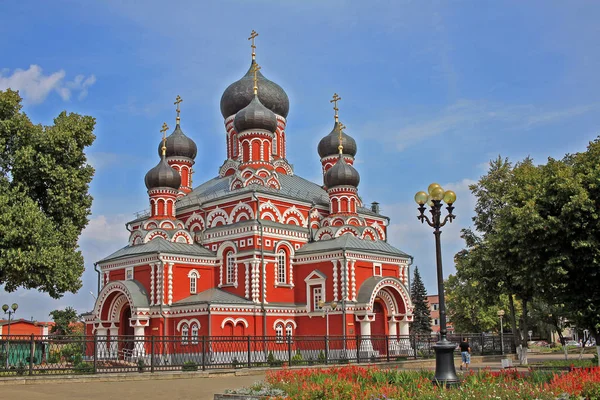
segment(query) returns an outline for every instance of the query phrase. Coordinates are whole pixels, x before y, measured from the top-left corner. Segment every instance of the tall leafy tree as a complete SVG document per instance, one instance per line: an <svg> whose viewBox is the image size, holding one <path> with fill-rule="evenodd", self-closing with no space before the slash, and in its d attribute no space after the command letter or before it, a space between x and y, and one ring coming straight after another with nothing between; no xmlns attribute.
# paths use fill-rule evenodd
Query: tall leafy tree
<svg viewBox="0 0 600 400"><path fill-rule="evenodd" d="M54 333L60 335L69 335L74 333L75 327L75 323L79 321L79 316L76 310L70 306L62 310L55 310L51 311L49 315L53 318L54 324L51 329L51 333Z"/></svg>
<svg viewBox="0 0 600 400"><path fill-rule="evenodd" d="M413 280L411 287L411 298L414 306L413 313L413 322L410 328L412 334L431 334L431 322L430 307L427 298L427 292L417 267L415 267Z"/></svg>
<svg viewBox="0 0 600 400"><path fill-rule="evenodd" d="M55 119L53 125L47 126L33 124L26 114L22 112L21 99L18 92L10 90L0 92L0 210L0 283L8 291L13 291L20 287L44 291L56 299L66 292L75 292L82 286L81 278L84 268L82 255L78 248L77 240L88 221L92 200L88 192L94 169L88 165L84 150L92 144L95 138L93 133L95 121L92 117L63 112Z"/></svg>

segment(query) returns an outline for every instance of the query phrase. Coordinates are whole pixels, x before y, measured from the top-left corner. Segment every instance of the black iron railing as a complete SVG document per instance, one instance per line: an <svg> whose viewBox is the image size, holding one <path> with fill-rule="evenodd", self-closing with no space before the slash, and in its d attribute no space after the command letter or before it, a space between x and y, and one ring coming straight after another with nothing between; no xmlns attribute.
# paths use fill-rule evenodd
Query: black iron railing
<svg viewBox="0 0 600 400"><path fill-rule="evenodd" d="M213 337L204 336L183 338L178 336L25 336L0 336L0 378L9 376L51 374L87 374L133 372L192 371L212 369L299 366L356 363L373 363L432 358L436 357L433 347L438 340L436 335L382 336L308 336L286 337L239 336ZM474 355L484 355L501 354L500 336L483 334L464 334L460 335L449 335L450 340L458 345L463 337L467 337ZM514 353L512 334L503 335L505 353Z"/></svg>

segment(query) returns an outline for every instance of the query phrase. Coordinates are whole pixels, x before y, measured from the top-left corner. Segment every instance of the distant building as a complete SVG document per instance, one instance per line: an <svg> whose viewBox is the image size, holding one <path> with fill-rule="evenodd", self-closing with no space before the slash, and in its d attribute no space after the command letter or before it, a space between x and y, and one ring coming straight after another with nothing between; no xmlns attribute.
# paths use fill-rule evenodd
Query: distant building
<svg viewBox="0 0 600 400"><path fill-rule="evenodd" d="M439 302L439 295L427 295L427 301L430 307L431 325L432 333L438 333L440 330L440 325ZM452 324L448 319L448 311L447 314L447 327L448 333L454 333L454 328Z"/></svg>
<svg viewBox="0 0 600 400"><path fill-rule="evenodd" d="M55 323L51 322L40 322L32 321L21 319L15 320L10 320L10 335L34 335L38 336L42 335L44 336L48 335L50 327ZM8 331L9 323L7 320L0 320L0 336L8 335Z"/></svg>

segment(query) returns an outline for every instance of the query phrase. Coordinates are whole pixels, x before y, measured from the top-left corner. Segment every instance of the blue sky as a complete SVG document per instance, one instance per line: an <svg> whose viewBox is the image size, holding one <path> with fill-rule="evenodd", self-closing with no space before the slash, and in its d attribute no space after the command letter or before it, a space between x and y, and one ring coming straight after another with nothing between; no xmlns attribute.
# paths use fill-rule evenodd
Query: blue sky
<svg viewBox="0 0 600 400"><path fill-rule="evenodd" d="M157 163L156 149L163 121L174 127L174 98L182 95L182 128L198 145L194 182L198 184L215 176L225 157L224 124L218 108L223 89L246 73L250 60L249 32L257 29L257 59L265 76L283 86L290 98L287 134L288 157L298 175L321 183L320 163L316 150L317 142L332 129L333 113L329 100L334 92L341 94L340 117L358 144L356 167L362 176L359 192L364 202L380 201L383 213L393 218L388 241L415 257L429 293L436 293L434 245L432 231L417 221L413 194L435 181L457 192L456 221L442 235L445 276L453 272L452 257L461 247L459 229L470 225L474 202L467 187L485 172L487 162L500 154L516 161L530 154L537 162L585 149L586 144L600 134L600 41L600 3L589 1L446 1L310 1L296 2L224 0L219 2L109 1L1 2L0 45L0 89L19 88L25 100L25 110L35 122L49 123L62 110L96 116L96 140L88 155L97 172L90 189L94 197L91 220L80 241L86 264L83 289L56 301L36 291L0 292L0 303L19 302L18 317L46 320L50 310L72 305L82 312L91 309L97 280L92 263L126 244L125 222L148 206L143 175Z"/></svg>

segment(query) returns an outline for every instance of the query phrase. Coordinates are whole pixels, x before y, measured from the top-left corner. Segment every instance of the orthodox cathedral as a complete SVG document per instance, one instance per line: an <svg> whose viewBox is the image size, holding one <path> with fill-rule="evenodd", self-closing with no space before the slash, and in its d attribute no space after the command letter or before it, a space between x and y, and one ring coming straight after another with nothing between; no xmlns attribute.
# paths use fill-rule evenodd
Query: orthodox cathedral
<svg viewBox="0 0 600 400"><path fill-rule="evenodd" d="M180 120L180 96L175 102L177 114L175 129L166 137L168 126L163 125L163 140L158 146L158 164L145 175L150 211L125 225L131 236L126 246L96 263L101 288L92 312L85 316L87 334L111 337L120 335L181 337L181 343L197 343L199 336L271 336L282 338L305 335L387 335L391 337L408 334L413 315L408 286L409 266L413 258L387 243L388 218L380 214L377 202L366 208L358 194L359 172L353 167L358 145L338 119L338 94L331 100L335 112L333 128L318 144L323 180L322 184L313 183L295 174L286 156L286 120L290 106L287 94L279 85L265 78L256 60L254 40L257 34L252 31L252 58L249 70L243 77L226 88L219 105L224 119L227 158L214 178L194 187L192 180L198 145L184 133Z"/></svg>

